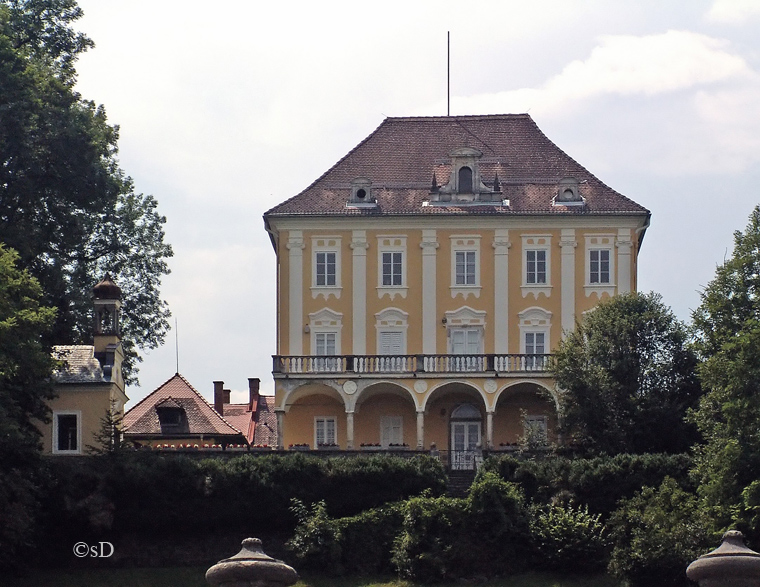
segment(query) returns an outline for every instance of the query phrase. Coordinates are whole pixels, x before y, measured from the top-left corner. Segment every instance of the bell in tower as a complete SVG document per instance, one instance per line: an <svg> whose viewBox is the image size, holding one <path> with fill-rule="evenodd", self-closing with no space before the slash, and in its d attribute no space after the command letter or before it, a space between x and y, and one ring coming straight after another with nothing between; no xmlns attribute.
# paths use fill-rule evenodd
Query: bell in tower
<svg viewBox="0 0 760 587"><path fill-rule="evenodd" d="M120 320L121 298L121 289L114 283L109 274L106 275L93 289L94 317L94 335L120 337Z"/></svg>

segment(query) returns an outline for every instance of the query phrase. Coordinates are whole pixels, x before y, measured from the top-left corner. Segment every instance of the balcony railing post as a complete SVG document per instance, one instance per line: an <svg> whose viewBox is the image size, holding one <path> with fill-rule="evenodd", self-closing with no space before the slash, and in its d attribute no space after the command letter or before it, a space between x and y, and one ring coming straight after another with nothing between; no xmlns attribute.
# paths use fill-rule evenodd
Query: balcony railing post
<svg viewBox="0 0 760 587"><path fill-rule="evenodd" d="M345 359L345 371L354 371L355 360L355 356L351 355L352 356L346 356Z"/></svg>

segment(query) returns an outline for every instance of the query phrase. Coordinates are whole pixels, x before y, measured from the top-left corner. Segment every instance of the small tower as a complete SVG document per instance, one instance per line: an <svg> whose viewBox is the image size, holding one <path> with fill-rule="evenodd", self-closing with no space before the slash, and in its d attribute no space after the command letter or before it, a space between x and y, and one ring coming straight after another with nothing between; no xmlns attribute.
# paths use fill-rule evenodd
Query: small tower
<svg viewBox="0 0 760 587"><path fill-rule="evenodd" d="M115 284L110 275L106 275L93 289L94 321L93 336L94 352L95 356L101 364L106 380L113 381L123 386L121 371L121 365L123 358L123 352L121 346L120 315L121 305L121 289Z"/></svg>

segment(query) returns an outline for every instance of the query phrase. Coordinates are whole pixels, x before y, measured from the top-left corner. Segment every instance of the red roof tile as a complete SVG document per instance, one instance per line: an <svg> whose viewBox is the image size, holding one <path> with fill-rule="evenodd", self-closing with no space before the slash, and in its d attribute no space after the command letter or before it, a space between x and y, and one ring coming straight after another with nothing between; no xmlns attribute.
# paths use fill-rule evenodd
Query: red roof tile
<svg viewBox="0 0 760 587"><path fill-rule="evenodd" d="M649 211L607 186L548 139L528 114L510 115L388 118L369 136L302 192L268 211L264 217L300 215L363 216L423 214L435 215L622 214L647 215ZM490 183L498 173L503 199L509 200L509 206L431 206L423 205L430 197L433 174L439 187L447 184L451 170L449 154L459 147L473 147L484 153L478 163L482 179ZM586 206L569 207L552 205L552 200L557 194L559 181L566 177L576 178ZM346 208L351 192L351 181L366 176L372 183L372 195L376 197L377 206L370 208Z"/></svg>
<svg viewBox="0 0 760 587"><path fill-rule="evenodd" d="M232 425L226 419L219 415L198 391L180 374L175 375L129 410L124 417L124 432L127 439L131 435L161 435L161 428L156 407L160 405L180 407L184 409L188 422L190 435L241 436L246 434Z"/></svg>

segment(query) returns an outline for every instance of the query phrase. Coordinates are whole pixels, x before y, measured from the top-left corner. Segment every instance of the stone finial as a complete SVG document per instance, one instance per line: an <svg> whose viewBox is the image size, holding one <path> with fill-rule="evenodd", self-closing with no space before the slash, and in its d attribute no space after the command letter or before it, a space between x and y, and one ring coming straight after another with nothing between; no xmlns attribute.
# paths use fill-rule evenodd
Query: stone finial
<svg viewBox="0 0 760 587"><path fill-rule="evenodd" d="M699 583L700 587L760 587L760 554L746 547L743 534L735 529L724 533L721 545L714 550L700 557L689 565L686 572L688 578Z"/></svg>
<svg viewBox="0 0 760 587"><path fill-rule="evenodd" d="M287 587L297 582L298 576L294 569L281 561L268 556L263 552L261 540L257 538L246 538L242 543L242 548L239 553L229 558L220 561L206 572L206 582L215 587Z"/></svg>

